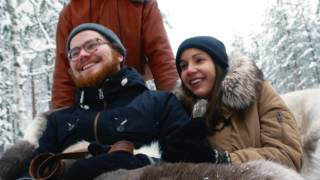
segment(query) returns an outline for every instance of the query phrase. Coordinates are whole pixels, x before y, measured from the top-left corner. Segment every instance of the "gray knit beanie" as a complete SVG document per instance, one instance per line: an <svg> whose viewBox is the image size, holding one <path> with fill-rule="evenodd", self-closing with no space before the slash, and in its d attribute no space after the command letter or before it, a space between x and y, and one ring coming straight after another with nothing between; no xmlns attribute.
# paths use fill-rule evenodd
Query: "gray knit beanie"
<svg viewBox="0 0 320 180"><path fill-rule="evenodd" d="M99 33L109 41L116 49L119 53L125 57L126 55L126 50L118 37L113 31L106 27L98 24L92 23L84 23L74 28L71 32L68 37L67 44L67 52L69 52L70 48L70 43L74 36L81 32L86 30L90 30L95 31Z"/></svg>

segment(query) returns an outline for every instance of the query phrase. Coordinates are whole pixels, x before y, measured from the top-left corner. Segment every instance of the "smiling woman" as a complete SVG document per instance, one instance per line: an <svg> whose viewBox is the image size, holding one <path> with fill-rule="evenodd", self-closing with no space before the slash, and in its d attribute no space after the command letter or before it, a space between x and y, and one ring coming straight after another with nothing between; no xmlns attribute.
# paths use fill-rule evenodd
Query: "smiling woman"
<svg viewBox="0 0 320 180"><path fill-rule="evenodd" d="M219 164L240 164L259 159L269 159L299 171L302 165L302 151L300 137L293 116L284 103L281 98L268 82L263 79L263 75L261 71L255 64L255 63L242 54L233 53L228 57L224 44L219 40L210 36L197 36L186 39L182 42L178 49L176 57L176 64L177 70L181 78L181 86L177 89L181 93L179 96L184 105L194 118L185 126L170 136L167 142L168 146L164 147L162 156L164 160L171 162L209 162ZM200 112L196 108L202 109L203 114L194 114L194 112ZM208 103L197 104L205 100Z"/></svg>
<svg viewBox="0 0 320 180"><path fill-rule="evenodd" d="M208 98L210 94L211 90L214 86L215 81L216 77L216 69L215 65L208 54L198 49L194 48L190 48L190 50L182 53L181 58L179 65L181 69L181 77L184 82L185 82L185 86L189 89L197 96L205 98ZM197 71L201 71L201 73L197 73Z"/></svg>

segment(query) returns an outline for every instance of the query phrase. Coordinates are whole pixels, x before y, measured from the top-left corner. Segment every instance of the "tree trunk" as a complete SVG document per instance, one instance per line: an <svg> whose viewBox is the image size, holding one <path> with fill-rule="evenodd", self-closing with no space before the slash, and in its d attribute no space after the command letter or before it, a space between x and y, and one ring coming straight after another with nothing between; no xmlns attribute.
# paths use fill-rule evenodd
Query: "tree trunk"
<svg viewBox="0 0 320 180"><path fill-rule="evenodd" d="M31 80L31 96L32 100L31 98L32 106L32 118L34 119L37 114L36 101L35 82L34 75L32 75L33 71L33 60L30 64L30 68Z"/></svg>
<svg viewBox="0 0 320 180"><path fill-rule="evenodd" d="M18 33L18 18L15 12L15 7L13 7L14 2L13 4L12 0L6 0L6 9L9 15L11 23L11 28L10 26L11 33L10 40L11 44L9 46L11 50L13 57L13 70L15 73L14 86L14 92L13 96L16 108L12 111L13 116L12 121L12 140L14 144L16 140L18 138L19 130L20 130L19 123L24 117L23 106L23 96L22 87L23 87L21 70L21 64L23 61L23 59L19 51L19 45L20 39Z"/></svg>
<svg viewBox="0 0 320 180"><path fill-rule="evenodd" d="M49 71L46 75L46 76L47 92L49 97L51 97L51 82L50 80L52 72ZM46 65L49 66L50 66L50 57L47 53L46 58ZM51 99L50 101L49 99L48 104L49 109L51 109Z"/></svg>

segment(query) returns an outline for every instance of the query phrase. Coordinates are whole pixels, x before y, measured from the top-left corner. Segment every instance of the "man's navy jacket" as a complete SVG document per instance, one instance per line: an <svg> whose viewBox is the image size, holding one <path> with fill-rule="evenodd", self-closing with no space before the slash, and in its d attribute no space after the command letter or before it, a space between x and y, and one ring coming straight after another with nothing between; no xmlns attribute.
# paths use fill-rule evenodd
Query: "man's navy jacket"
<svg viewBox="0 0 320 180"><path fill-rule="evenodd" d="M54 112L49 117L46 129L41 137L39 141L39 147L35 150L35 155L44 152L60 152L69 146L81 140L94 141L103 144L112 144L120 140L128 140L133 142L136 148L149 143L154 140L159 140L160 144L175 130L185 124L189 121L189 116L175 96L169 92L165 92L149 90L145 85L143 80L139 74L133 69L125 67L116 74L106 78L101 87L79 89L77 93L77 105Z"/></svg>

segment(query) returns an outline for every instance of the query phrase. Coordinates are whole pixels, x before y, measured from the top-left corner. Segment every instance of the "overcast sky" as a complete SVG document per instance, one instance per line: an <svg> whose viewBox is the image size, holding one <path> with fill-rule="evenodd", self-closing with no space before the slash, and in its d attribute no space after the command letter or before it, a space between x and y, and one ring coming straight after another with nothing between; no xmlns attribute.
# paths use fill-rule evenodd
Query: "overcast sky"
<svg viewBox="0 0 320 180"><path fill-rule="evenodd" d="M198 35L211 35L223 41L227 47L228 52L234 34L241 34L246 36L259 28L264 16L264 11L268 4L268 0L214 0L158 0L159 7L162 12L167 15L168 20L172 28L167 28L167 32L169 36L172 47L175 53L179 44L186 38Z"/></svg>

